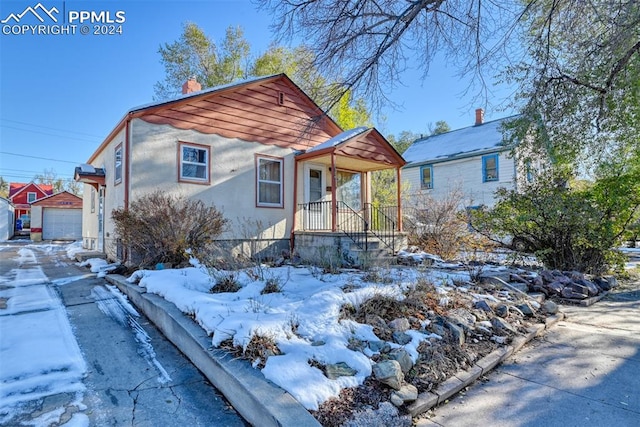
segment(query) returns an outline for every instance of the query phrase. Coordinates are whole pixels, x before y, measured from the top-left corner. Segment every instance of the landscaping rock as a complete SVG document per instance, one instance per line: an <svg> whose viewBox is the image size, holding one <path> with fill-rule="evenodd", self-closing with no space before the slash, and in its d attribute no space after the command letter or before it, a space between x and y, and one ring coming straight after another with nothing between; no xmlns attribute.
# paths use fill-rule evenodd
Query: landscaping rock
<svg viewBox="0 0 640 427"><path fill-rule="evenodd" d="M414 363L411 357L408 352L404 349L393 349L389 354L390 359L396 361L400 364L402 372L406 374L414 367Z"/></svg>
<svg viewBox="0 0 640 427"><path fill-rule="evenodd" d="M595 283L592 282L585 279L579 279L575 282L581 285L586 287L590 296L594 296L598 294L599 292L598 288Z"/></svg>
<svg viewBox="0 0 640 427"><path fill-rule="evenodd" d="M400 390L404 380L404 376L400 364L395 360L386 360L373 365L372 370L376 380L396 390Z"/></svg>
<svg viewBox="0 0 640 427"><path fill-rule="evenodd" d="M521 303L523 304L518 304L516 307L524 316L529 317L533 316L535 314L534 311L531 306L527 303Z"/></svg>
<svg viewBox="0 0 640 427"><path fill-rule="evenodd" d="M326 365L325 370L325 375L330 379L336 379L340 377L347 376L352 376L356 375L357 371L349 366L343 362L338 362L340 363Z"/></svg>
<svg viewBox="0 0 640 427"><path fill-rule="evenodd" d="M369 341L368 344L369 349L373 352L377 352L381 353L388 352L390 348L389 344L387 342L383 341Z"/></svg>
<svg viewBox="0 0 640 427"><path fill-rule="evenodd" d="M454 323L462 327L466 331L473 330L475 324L477 320L477 318L474 314L467 310L463 308L457 308L459 309L454 309L449 312L448 317L450 323Z"/></svg>
<svg viewBox="0 0 640 427"><path fill-rule="evenodd" d="M450 332L453 340L455 344L459 346L463 346L465 342L465 334L463 328L453 323L447 321L446 326L447 328Z"/></svg>
<svg viewBox="0 0 640 427"><path fill-rule="evenodd" d="M492 327L497 331L507 332L512 333L517 333L517 330L509 323L505 320L499 317L495 317L491 319L491 321Z"/></svg>
<svg viewBox="0 0 640 427"><path fill-rule="evenodd" d="M418 389L414 386L410 384L404 384L400 389L391 393L391 401L394 405L398 407L403 405L408 402L414 402L418 397Z"/></svg>
<svg viewBox="0 0 640 427"><path fill-rule="evenodd" d="M394 342L400 345L405 345L411 342L412 341L412 337L404 332L393 332L392 337Z"/></svg>
<svg viewBox="0 0 640 427"><path fill-rule="evenodd" d="M558 310L558 306L555 302L547 300L542 305L542 309L544 313L553 315L557 313L559 309Z"/></svg>
<svg viewBox="0 0 640 427"><path fill-rule="evenodd" d="M586 299L589 295L588 289L584 286L572 282L563 288L561 294L563 298L574 299Z"/></svg>
<svg viewBox="0 0 640 427"><path fill-rule="evenodd" d="M484 300L479 300L474 302L474 308L490 313L494 312L493 311L489 304Z"/></svg>
<svg viewBox="0 0 640 427"><path fill-rule="evenodd" d="M550 283L546 286L552 293L557 295L561 295L565 285L559 282L559 281L555 281Z"/></svg>
<svg viewBox="0 0 640 427"><path fill-rule="evenodd" d="M509 313L509 308L506 304L502 304L502 303L495 307L495 314L500 317L506 317Z"/></svg>
<svg viewBox="0 0 640 427"><path fill-rule="evenodd" d="M388 324L389 328L390 328L395 332L405 332L410 329L410 323L408 319L404 318L400 318L392 320Z"/></svg>

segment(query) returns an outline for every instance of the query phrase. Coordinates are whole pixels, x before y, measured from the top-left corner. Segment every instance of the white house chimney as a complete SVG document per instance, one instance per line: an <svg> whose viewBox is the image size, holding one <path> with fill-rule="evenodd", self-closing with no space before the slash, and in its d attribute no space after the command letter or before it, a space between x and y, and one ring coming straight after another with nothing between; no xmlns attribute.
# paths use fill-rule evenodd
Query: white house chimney
<svg viewBox="0 0 640 427"><path fill-rule="evenodd" d="M484 110L481 108L479 108L475 110L475 127L484 123Z"/></svg>
<svg viewBox="0 0 640 427"><path fill-rule="evenodd" d="M200 83L198 83L195 77L190 77L182 86L182 94L186 94L199 91L203 89Z"/></svg>

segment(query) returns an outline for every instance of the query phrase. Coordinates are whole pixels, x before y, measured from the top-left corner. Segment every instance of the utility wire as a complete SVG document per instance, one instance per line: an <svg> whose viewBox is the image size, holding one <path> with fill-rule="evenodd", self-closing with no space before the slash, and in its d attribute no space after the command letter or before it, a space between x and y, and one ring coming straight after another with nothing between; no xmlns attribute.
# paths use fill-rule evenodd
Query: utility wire
<svg viewBox="0 0 640 427"><path fill-rule="evenodd" d="M104 137L96 135L82 132L80 132L71 130L67 130L31 123L15 120L10 119L2 118L2 121L14 123L29 126L31 126L54 131L75 134L85 136L93 138L101 139ZM9 127L4 125L3 125L3 127ZM23 128L19 130L24 130Z"/></svg>
<svg viewBox="0 0 640 427"><path fill-rule="evenodd" d="M64 163L68 163L78 165L84 162L74 161L55 159L42 157L32 156L21 154L7 152L1 151L0 154L16 156L21 157L37 159L41 160L45 160Z"/></svg>

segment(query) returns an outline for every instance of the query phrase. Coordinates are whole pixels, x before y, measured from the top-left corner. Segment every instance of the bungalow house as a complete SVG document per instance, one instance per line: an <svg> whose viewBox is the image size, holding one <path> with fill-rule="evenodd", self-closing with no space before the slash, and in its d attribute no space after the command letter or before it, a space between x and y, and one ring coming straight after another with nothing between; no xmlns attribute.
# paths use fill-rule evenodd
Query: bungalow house
<svg viewBox="0 0 640 427"><path fill-rule="evenodd" d="M493 206L495 202L495 192L499 187L516 188L519 183L531 179L531 169L520 167L518 160L514 158L511 148L503 144L503 125L513 117L484 122L484 112L480 108L476 112L476 120L473 126L423 138L417 140L402 154L407 163L403 170L403 179L408 189L404 200L415 202L422 195L427 195L435 200L442 199L453 191L461 191L466 207L477 206Z"/></svg>
<svg viewBox="0 0 640 427"><path fill-rule="evenodd" d="M12 182L9 186L9 199L15 207L15 218L20 225L22 229L30 229L31 208L31 204L37 200L53 194L53 186L46 184L37 184L33 182L27 183L18 183Z"/></svg>
<svg viewBox="0 0 640 427"><path fill-rule="evenodd" d="M370 250L380 245L394 251L403 245L399 196L397 206L383 211L371 205L371 172L390 168L396 171L399 195L401 170L405 163L403 159L376 129L359 128L345 132L294 83L284 73L239 82L203 90L194 79L183 84L183 95L175 99L152 103L129 110L84 165L75 168L75 180L85 183L83 213L83 244L86 249L105 251L110 258L121 260L127 256L117 241L111 214L114 208L127 208L131 202L156 190L198 199L219 209L232 224L219 239L235 251L251 255L264 251L279 255L282 250L293 250L303 258L310 259L325 254L328 248L346 257L351 251Z"/></svg>

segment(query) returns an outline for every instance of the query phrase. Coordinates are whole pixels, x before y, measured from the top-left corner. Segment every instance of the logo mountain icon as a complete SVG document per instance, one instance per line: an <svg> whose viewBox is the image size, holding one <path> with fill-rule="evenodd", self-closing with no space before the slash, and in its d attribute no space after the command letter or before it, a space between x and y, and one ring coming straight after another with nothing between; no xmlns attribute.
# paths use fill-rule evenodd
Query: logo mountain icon
<svg viewBox="0 0 640 427"><path fill-rule="evenodd" d="M39 2L35 7L28 6L22 13L18 14L12 13L3 20L0 23L5 24L12 20L16 23L20 22L24 16L30 13L43 24L46 20L40 15L43 14L49 17L52 21L57 23L57 19L54 13L56 14L60 11L55 7L48 9Z"/></svg>

